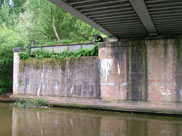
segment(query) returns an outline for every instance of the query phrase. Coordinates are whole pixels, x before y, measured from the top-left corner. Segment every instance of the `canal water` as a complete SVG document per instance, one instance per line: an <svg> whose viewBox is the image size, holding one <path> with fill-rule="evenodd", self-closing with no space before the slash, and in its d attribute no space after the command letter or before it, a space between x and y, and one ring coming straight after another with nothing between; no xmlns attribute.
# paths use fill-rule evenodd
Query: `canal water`
<svg viewBox="0 0 182 136"><path fill-rule="evenodd" d="M170 117L164 116L166 117L159 116L128 114L112 112L105 112L88 110L66 109L61 108L39 109L30 109L14 108L6 104L0 103L0 136L182 136L182 117L174 117L170 116Z"/></svg>

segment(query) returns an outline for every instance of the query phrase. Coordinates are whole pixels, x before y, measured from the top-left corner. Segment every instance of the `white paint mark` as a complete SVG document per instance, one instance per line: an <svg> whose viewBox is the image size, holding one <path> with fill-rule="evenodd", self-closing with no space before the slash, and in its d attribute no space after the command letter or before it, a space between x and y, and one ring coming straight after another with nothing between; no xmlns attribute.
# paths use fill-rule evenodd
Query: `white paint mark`
<svg viewBox="0 0 182 136"><path fill-rule="evenodd" d="M117 64L118 68L118 73L120 76L121 71L120 73L120 68L119 64Z"/></svg>
<svg viewBox="0 0 182 136"><path fill-rule="evenodd" d="M73 91L73 85L71 89L71 95Z"/></svg>
<svg viewBox="0 0 182 136"><path fill-rule="evenodd" d="M101 83L102 86L115 86L115 83Z"/></svg>
<svg viewBox="0 0 182 136"><path fill-rule="evenodd" d="M40 96L40 92L42 88L42 83L43 85L42 81L43 83L44 71L44 67L41 74L41 79L39 85L39 87L37 92L37 96Z"/></svg>
<svg viewBox="0 0 182 136"><path fill-rule="evenodd" d="M14 81L14 84L15 88L18 88L19 84L18 86L18 81Z"/></svg>
<svg viewBox="0 0 182 136"><path fill-rule="evenodd" d="M182 95L182 90L179 90L179 94Z"/></svg>
<svg viewBox="0 0 182 136"><path fill-rule="evenodd" d="M58 120L54 120L54 125L58 125Z"/></svg>
<svg viewBox="0 0 182 136"><path fill-rule="evenodd" d="M73 122L71 118L70 117L70 122L71 126L73 126Z"/></svg>
<svg viewBox="0 0 182 136"><path fill-rule="evenodd" d="M163 130L165 129L161 130L161 134L170 134L172 132L168 130Z"/></svg>
<svg viewBox="0 0 182 136"><path fill-rule="evenodd" d="M54 86L54 89L57 90L59 89L58 83L56 82Z"/></svg>
<svg viewBox="0 0 182 136"><path fill-rule="evenodd" d="M128 85L126 82L122 84L119 86L123 87Z"/></svg>
<svg viewBox="0 0 182 136"><path fill-rule="evenodd" d="M164 87L161 87L162 90L161 93L163 96L167 96L171 95L171 94L170 90L165 90Z"/></svg>
<svg viewBox="0 0 182 136"><path fill-rule="evenodd" d="M169 90L166 92L162 92L160 93L164 96L168 96L172 94L169 92Z"/></svg>
<svg viewBox="0 0 182 136"><path fill-rule="evenodd" d="M68 68L68 75L69 73L69 66Z"/></svg>
<svg viewBox="0 0 182 136"><path fill-rule="evenodd" d="M110 69L112 65L112 59L104 59L102 60L101 61L101 68L105 73L106 79L106 83L108 81L108 77Z"/></svg>

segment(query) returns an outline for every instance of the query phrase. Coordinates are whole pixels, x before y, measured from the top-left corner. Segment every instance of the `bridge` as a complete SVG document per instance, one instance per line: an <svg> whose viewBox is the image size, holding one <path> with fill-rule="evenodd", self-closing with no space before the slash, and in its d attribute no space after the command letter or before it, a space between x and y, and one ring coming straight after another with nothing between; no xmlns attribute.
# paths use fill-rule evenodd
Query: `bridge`
<svg viewBox="0 0 182 136"><path fill-rule="evenodd" d="M124 38L137 37L141 37L161 35L171 35L182 34L182 0L48 0L50 1L69 13L85 22L110 37Z"/></svg>
<svg viewBox="0 0 182 136"><path fill-rule="evenodd" d="M81 104L87 107L100 108L105 109L126 111L147 112L159 113L182 114L182 29L182 0L48 0L102 32L109 37L117 37L115 38L109 38L104 42L99 42L99 55L95 57L87 57L70 59L58 60L51 59L47 61L39 59L32 62L19 60L18 51L14 50L14 72L13 95L40 96L51 97L52 101L56 101L61 105L72 105ZM58 100L51 96L59 96ZM58 47L51 47L52 51ZM81 46L75 46L76 49Z"/></svg>

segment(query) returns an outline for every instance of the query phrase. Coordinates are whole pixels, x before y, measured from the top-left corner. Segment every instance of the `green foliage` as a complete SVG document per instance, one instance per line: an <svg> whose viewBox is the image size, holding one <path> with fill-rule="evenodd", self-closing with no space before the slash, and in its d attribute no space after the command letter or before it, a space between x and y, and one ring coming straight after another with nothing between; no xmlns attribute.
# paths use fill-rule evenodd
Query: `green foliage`
<svg viewBox="0 0 182 136"><path fill-rule="evenodd" d="M18 12L17 8L13 8L12 10L8 4L8 0L1 0L0 4L0 59L0 94L12 91L12 87L13 63L13 56L12 49L15 47L22 47L26 44L27 40L26 40L27 38L23 36L20 32L20 28L19 30L16 25L17 25Z"/></svg>
<svg viewBox="0 0 182 136"><path fill-rule="evenodd" d="M49 102L47 100L43 99L33 99L35 100L30 99L20 98L17 102L10 104L13 106L21 108L43 108L50 107L51 106Z"/></svg>
<svg viewBox="0 0 182 136"><path fill-rule="evenodd" d="M181 62L182 60L182 39L180 35L178 38L174 40L175 50L176 48L177 58L178 62Z"/></svg>
<svg viewBox="0 0 182 136"><path fill-rule="evenodd" d="M3 89L0 88L0 95L4 94L3 93Z"/></svg>
<svg viewBox="0 0 182 136"><path fill-rule="evenodd" d="M23 47L23 46L25 43L25 38L16 31L7 27L5 24L2 24L0 28L0 33L1 31L0 38L0 72L0 93L3 93L12 91L12 87L13 63L13 57L12 48L17 47Z"/></svg>
<svg viewBox="0 0 182 136"><path fill-rule="evenodd" d="M26 59L30 58L30 49L28 48L23 51L19 53L20 58L22 59Z"/></svg>
<svg viewBox="0 0 182 136"><path fill-rule="evenodd" d="M96 44L93 49L81 49L77 51L71 51L71 52L67 50L65 50L60 54L55 54L52 52L46 52L40 49L35 51L33 51L30 55L30 49L26 49L23 51L19 53L20 59L25 59L23 60L30 58L54 58L56 59L68 57L78 57L78 58L82 56L98 56L98 47Z"/></svg>
<svg viewBox="0 0 182 136"><path fill-rule="evenodd" d="M0 25L2 25L2 23L8 25L6 26L11 26L12 29L15 25L16 21L16 15L11 9L7 3L6 3L2 5L0 9Z"/></svg>
<svg viewBox="0 0 182 136"><path fill-rule="evenodd" d="M63 39L71 39L71 41L91 41L92 37L92 35L97 34L101 34L101 33L91 27L68 13L64 11L60 8L46 0L27 0L23 6L25 11L19 15L18 27L23 28L22 31L30 40L34 40L42 45L48 42L57 41L60 43L64 43ZM56 37L55 32L53 28L53 23L55 27L57 32L61 40L62 41L58 41Z"/></svg>
<svg viewBox="0 0 182 136"><path fill-rule="evenodd" d="M42 45L48 42L54 42L58 41L58 42L63 44L66 43L70 43L70 41L75 42L79 41L83 42L92 40L92 35L97 34L101 35L103 34L99 32L83 22L76 18L72 16L68 13L64 11L60 8L50 2L46 0L13 0L14 4L13 8L8 5L9 0L1 0L0 3L0 25L5 24L7 27L12 28L18 28L19 32L20 33L25 36L28 40L34 40L40 44L41 45ZM61 40L60 42L56 37L55 32L53 28L54 25L56 27L55 28Z"/></svg>

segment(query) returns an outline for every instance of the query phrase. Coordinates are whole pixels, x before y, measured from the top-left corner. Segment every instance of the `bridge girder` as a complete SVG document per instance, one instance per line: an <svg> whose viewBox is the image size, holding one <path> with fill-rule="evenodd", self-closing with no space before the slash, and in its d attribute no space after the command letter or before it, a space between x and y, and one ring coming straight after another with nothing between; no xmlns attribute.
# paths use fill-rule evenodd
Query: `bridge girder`
<svg viewBox="0 0 182 136"><path fill-rule="evenodd" d="M182 34L182 0L111 0L54 0L48 0L55 4L64 10L69 12L74 16L80 19L110 37L114 37L115 36L121 38L125 38L145 36L156 35L163 35Z"/></svg>

